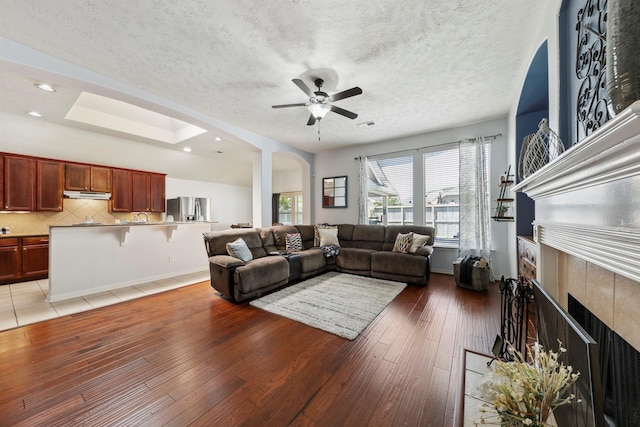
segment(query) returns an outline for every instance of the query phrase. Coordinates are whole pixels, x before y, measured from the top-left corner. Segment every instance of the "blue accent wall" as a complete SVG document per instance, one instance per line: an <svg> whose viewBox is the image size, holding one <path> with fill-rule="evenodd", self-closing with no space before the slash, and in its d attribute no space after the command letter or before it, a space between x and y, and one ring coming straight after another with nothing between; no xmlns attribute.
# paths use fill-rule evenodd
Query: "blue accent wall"
<svg viewBox="0 0 640 427"><path fill-rule="evenodd" d="M547 40L538 49L531 63L522 88L516 116L516 158L519 162L523 139L527 135L537 132L541 118L549 118L549 108L548 59L548 53ZM533 236L533 231L532 223L535 218L535 202L521 191L515 194L516 202L516 235ZM515 174L516 182L519 182L518 171L518 164L513 169Z"/></svg>

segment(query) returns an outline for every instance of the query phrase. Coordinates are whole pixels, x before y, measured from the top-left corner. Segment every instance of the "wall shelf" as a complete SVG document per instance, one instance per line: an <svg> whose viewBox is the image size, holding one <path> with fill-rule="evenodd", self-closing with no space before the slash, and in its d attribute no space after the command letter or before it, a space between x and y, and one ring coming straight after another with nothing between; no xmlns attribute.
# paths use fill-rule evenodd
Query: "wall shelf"
<svg viewBox="0 0 640 427"><path fill-rule="evenodd" d="M510 203L514 202L514 198L505 197L509 187L514 183L513 176L510 172L511 168L510 164L506 172L501 178L499 185L500 189L500 193L498 198L496 200L497 203L495 213L492 217L495 221L500 222L512 222L516 219L512 216L505 216L504 214L508 209Z"/></svg>

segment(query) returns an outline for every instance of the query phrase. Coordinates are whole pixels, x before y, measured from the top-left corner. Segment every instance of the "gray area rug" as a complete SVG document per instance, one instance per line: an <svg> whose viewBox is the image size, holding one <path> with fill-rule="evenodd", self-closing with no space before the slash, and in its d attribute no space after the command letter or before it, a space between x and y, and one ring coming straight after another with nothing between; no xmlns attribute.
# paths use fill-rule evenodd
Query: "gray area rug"
<svg viewBox="0 0 640 427"><path fill-rule="evenodd" d="M313 277L302 282L256 300L251 301L250 305L334 334L350 340L354 340L400 292L406 287L404 283L334 272L330 272L319 276Z"/></svg>

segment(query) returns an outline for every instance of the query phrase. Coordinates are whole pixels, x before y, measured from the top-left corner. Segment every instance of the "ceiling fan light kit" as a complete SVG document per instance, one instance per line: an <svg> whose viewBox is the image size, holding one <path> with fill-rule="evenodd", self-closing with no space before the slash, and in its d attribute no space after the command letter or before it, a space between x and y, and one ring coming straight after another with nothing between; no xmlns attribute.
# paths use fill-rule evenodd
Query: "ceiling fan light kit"
<svg viewBox="0 0 640 427"><path fill-rule="evenodd" d="M293 83L309 96L309 103L303 103L273 105L272 108L283 108L303 106L307 107L310 115L307 125L311 126L326 116L326 114L330 111L351 119L358 118L357 114L333 105L332 102L358 95L363 93L361 88L356 87L330 95L320 89L325 82L319 78L315 78L314 83L318 90L314 92L300 79L292 79Z"/></svg>

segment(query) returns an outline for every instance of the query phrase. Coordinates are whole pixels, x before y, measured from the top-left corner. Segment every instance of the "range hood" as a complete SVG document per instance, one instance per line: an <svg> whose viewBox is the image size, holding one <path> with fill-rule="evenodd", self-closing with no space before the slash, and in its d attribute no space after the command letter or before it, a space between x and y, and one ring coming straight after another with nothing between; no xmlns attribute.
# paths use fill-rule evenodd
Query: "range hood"
<svg viewBox="0 0 640 427"><path fill-rule="evenodd" d="M82 191L64 191L62 195L66 198L77 199L83 199L104 200L109 200L111 197L111 193L100 192Z"/></svg>

